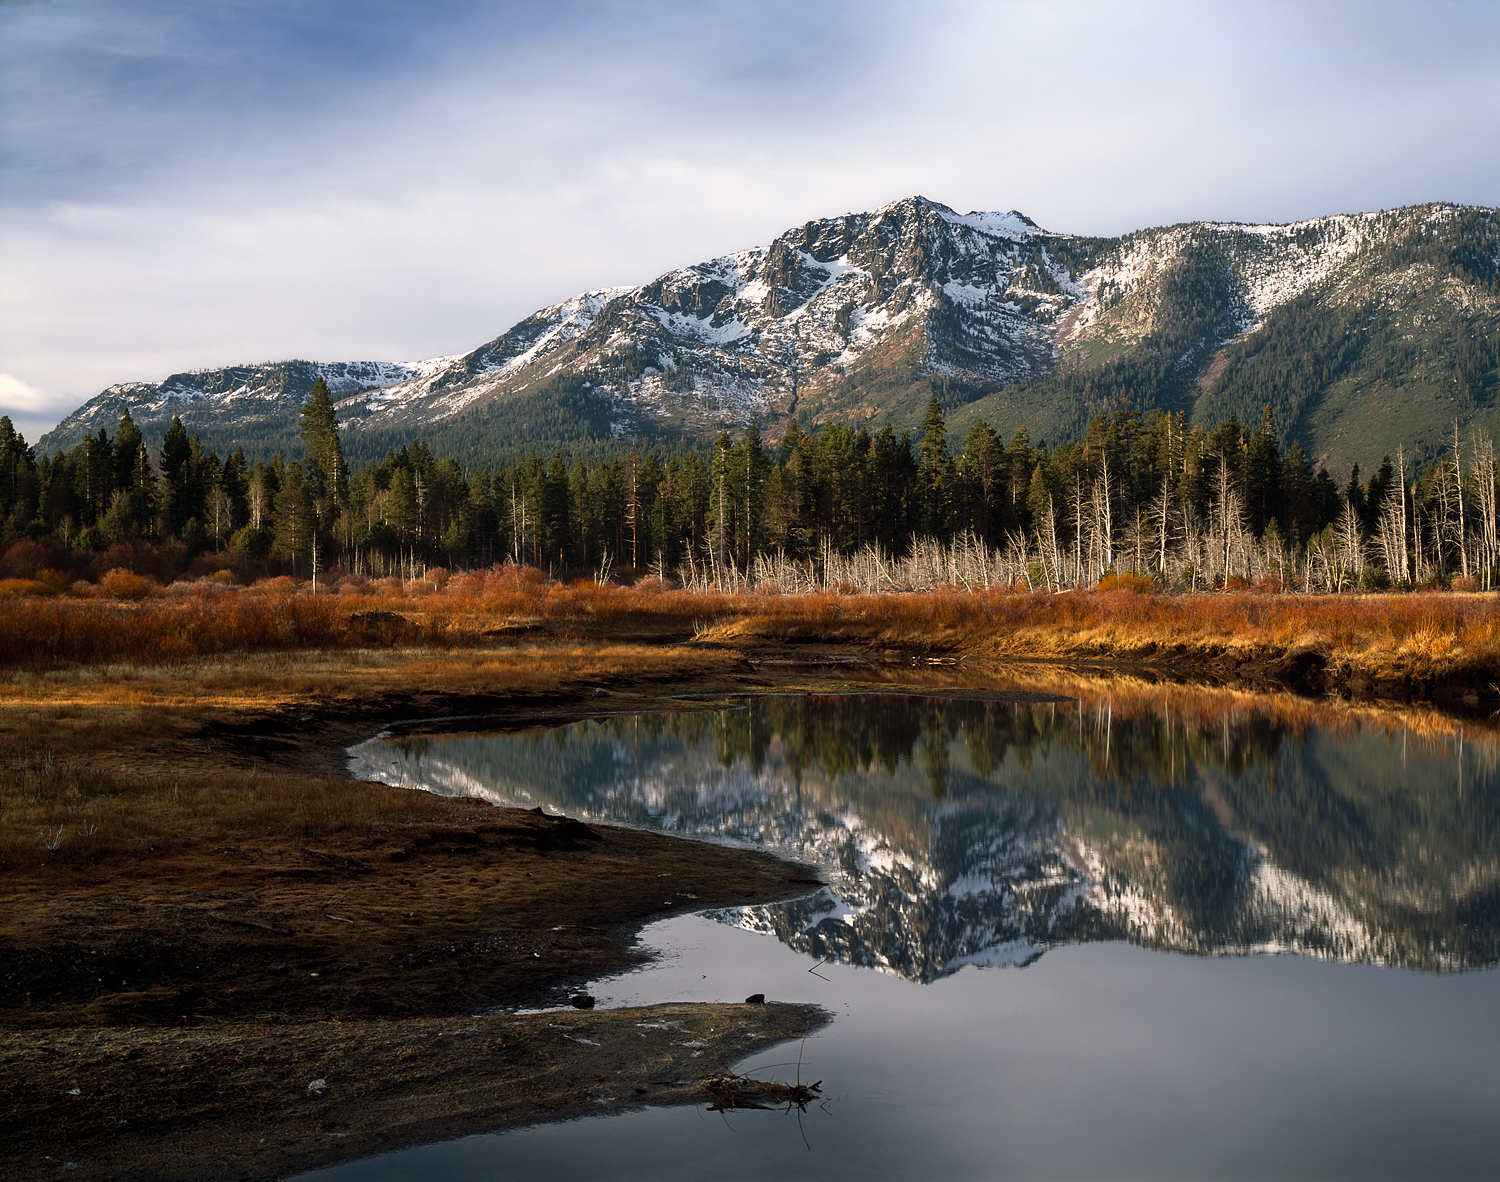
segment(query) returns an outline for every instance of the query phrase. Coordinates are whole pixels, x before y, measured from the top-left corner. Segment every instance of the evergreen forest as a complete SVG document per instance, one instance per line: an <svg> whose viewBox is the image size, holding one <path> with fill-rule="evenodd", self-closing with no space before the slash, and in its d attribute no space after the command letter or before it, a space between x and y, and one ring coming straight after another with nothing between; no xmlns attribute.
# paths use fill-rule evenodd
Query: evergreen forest
<svg viewBox="0 0 1500 1182"><path fill-rule="evenodd" d="M126 411L112 438L104 429L66 452L41 457L0 417L0 574L13 590L58 590L122 567L166 582L226 570L243 579L288 574L328 585L348 575L417 578L433 567L455 570L511 563L535 567L555 578L636 579L651 573L670 585L798 591L838 586L871 591L956 586L1086 587L1133 577L1182 591L1242 587L1312 590L1429 586L1491 588L1500 574L1494 442L1484 435L1453 436L1449 451L1419 466L1403 449L1336 476L1311 466L1299 441L1284 445L1273 404L1252 424L1230 415L1211 428L1191 424L1187 411L1137 410L1123 400L1095 415L1079 438L1050 448L1020 427L1006 440L981 419L953 440L935 396L918 433L827 423L808 431L794 418L781 440L768 444L753 426L703 449L636 446L607 453L534 453L498 470L464 467L417 440L351 472L328 390L319 379L300 415L301 456L248 463L240 449L222 457L174 421L154 456Z"/></svg>

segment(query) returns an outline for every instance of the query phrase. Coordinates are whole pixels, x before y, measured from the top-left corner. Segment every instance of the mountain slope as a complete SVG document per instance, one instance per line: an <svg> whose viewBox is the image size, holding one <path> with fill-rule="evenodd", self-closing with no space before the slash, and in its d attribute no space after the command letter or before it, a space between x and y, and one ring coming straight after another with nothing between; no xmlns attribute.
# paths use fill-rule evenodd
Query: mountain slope
<svg viewBox="0 0 1500 1182"><path fill-rule="evenodd" d="M759 247L667 273L640 287L593 290L535 313L468 354L415 363L238 367L111 387L42 440L45 447L66 446L129 406L148 436L178 414L208 442L235 439L258 451L286 445L295 437L296 404L320 372L335 390L352 455L421 436L443 451L475 459L509 449L635 438L701 442L754 421L773 434L791 417L917 426L933 392L947 405L954 433L983 417L1004 434L1026 424L1034 439L1075 437L1093 414L1120 400L1186 412L1200 424L1233 415L1254 421L1272 404L1284 436L1338 465L1405 445L1433 452L1457 419L1495 432L1500 425L1500 244L1492 210L1439 204L1276 226L1192 223L1104 239L1050 233L1016 212L963 214L916 196L864 213L810 221Z"/></svg>

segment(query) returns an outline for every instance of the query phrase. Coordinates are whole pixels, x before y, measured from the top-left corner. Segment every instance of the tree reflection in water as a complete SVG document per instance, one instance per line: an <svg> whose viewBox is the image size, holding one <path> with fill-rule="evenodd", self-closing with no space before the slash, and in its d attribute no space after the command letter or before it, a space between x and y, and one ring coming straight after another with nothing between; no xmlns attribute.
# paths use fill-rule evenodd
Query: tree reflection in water
<svg viewBox="0 0 1500 1182"><path fill-rule="evenodd" d="M823 866L830 888L792 902L718 913L722 921L769 931L799 950L927 981L969 964L1020 964L1063 942L1117 939L1203 955L1284 949L1325 957L1451 970L1500 964L1500 797L1495 734L1471 734L1442 717L1362 714L1290 699L1138 687L1128 693L1091 692L1075 700L1021 702L894 693L755 697L731 709L615 716L522 734L371 741L355 750L357 775L695 836L760 844Z"/></svg>

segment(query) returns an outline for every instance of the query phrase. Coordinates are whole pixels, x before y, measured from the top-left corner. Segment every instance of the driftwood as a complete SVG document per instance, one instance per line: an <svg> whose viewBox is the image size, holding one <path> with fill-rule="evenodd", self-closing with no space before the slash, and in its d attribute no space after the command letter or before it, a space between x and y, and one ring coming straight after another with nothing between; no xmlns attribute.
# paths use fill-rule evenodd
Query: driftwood
<svg viewBox="0 0 1500 1182"><path fill-rule="evenodd" d="M724 1073L703 1079L699 1085L712 1101L708 1111L723 1111L731 1109L765 1109L796 1106L800 1112L821 1098L821 1080L811 1084L764 1081L732 1073Z"/></svg>

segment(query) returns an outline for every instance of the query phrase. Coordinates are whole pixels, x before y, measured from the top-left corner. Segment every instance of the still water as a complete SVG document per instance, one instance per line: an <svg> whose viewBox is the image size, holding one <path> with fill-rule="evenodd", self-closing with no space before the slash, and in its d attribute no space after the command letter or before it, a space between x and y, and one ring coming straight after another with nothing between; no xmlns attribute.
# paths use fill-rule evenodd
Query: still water
<svg viewBox="0 0 1500 1182"><path fill-rule="evenodd" d="M351 751L357 776L772 850L818 867L829 887L799 900L662 921L642 935L662 955L648 968L591 987L604 1005L741 998L752 993L825 1005L835 1020L800 1047L779 1046L742 1067L776 1076L822 1079L829 1102L802 1115L653 1110L427 1146L305 1176L332 1179L684 1178L1496 1177L1500 1143L1500 759L1493 732L1471 733L1449 721L1339 712L1279 698L1143 691L1028 703L897 694L760 697L720 710L612 716L516 734L378 738Z"/></svg>

